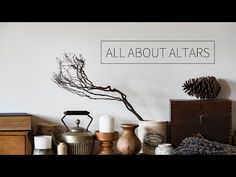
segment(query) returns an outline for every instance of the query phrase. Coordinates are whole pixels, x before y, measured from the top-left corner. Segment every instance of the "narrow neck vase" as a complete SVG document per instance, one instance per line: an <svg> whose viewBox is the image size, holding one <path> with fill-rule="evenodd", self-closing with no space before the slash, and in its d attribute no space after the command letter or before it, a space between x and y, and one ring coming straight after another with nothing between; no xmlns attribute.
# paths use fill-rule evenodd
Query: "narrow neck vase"
<svg viewBox="0 0 236 177"><path fill-rule="evenodd" d="M138 153L140 151L141 147L141 142L138 137L137 137L135 133L135 129L140 125L136 124L121 124L121 127L123 130L121 137L118 139L117 144L117 149L121 154L126 155L134 155Z"/></svg>

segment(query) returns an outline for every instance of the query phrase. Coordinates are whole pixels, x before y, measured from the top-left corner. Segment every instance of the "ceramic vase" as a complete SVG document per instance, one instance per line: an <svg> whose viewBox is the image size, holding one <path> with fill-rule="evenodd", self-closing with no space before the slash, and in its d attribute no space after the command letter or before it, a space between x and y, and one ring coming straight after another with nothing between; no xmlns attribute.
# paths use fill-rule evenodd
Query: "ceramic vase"
<svg viewBox="0 0 236 177"><path fill-rule="evenodd" d="M135 133L135 129L140 125L136 124L121 124L121 127L123 130L121 137L118 139L117 144L117 149L121 154L126 155L134 155L138 153L140 151L141 147L141 142L138 137L137 137Z"/></svg>
<svg viewBox="0 0 236 177"><path fill-rule="evenodd" d="M160 144L156 147L155 152L156 155L174 155L175 153L174 149L171 144L167 143L164 143Z"/></svg>
<svg viewBox="0 0 236 177"><path fill-rule="evenodd" d="M141 121L139 122L138 133L138 138L140 139L142 146L140 153L150 155L155 155L155 148L159 145L157 144L165 143L167 142L168 122L169 121L160 121L144 120L146 121Z"/></svg>

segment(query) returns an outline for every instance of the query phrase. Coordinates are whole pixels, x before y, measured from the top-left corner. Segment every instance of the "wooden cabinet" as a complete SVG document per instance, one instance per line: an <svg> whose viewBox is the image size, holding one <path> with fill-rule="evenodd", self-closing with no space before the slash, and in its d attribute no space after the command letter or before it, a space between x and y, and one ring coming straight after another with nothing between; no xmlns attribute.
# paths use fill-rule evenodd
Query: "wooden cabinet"
<svg viewBox="0 0 236 177"><path fill-rule="evenodd" d="M232 111L232 104L230 100L222 99L217 100L170 100L171 117L170 130L170 140L174 147L178 146L184 138L200 133L204 137L208 139L213 141L217 141L223 143L227 143L231 144L231 129L232 115L231 117Z"/></svg>
<svg viewBox="0 0 236 177"><path fill-rule="evenodd" d="M1 113L0 116L0 155L31 155L32 153L32 139L31 120L31 116L30 114L22 113Z"/></svg>

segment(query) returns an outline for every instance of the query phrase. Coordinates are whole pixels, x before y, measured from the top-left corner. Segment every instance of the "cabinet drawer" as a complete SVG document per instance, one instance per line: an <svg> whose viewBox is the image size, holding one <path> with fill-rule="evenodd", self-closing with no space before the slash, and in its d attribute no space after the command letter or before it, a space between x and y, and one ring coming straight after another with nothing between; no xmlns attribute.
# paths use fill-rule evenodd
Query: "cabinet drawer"
<svg viewBox="0 0 236 177"><path fill-rule="evenodd" d="M179 145L184 138L191 136L194 134L200 133L204 137L208 139L213 141L217 141L223 143L231 143L231 123L232 119L231 116L232 112L231 105L232 104L230 100L170 100L171 114L170 138L171 142L175 147Z"/></svg>
<svg viewBox="0 0 236 177"><path fill-rule="evenodd" d="M9 155L25 155L25 136L0 136L0 155L4 155L2 154Z"/></svg>

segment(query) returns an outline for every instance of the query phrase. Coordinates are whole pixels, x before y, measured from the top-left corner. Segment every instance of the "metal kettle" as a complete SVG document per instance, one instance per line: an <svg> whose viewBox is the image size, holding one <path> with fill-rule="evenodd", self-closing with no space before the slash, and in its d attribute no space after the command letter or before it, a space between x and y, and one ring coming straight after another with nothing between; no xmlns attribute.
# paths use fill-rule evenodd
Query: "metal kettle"
<svg viewBox="0 0 236 177"><path fill-rule="evenodd" d="M89 112L87 111L65 111L64 114L65 114L62 118L61 120L62 122L65 126L67 130L67 131L62 134L62 139L66 144L68 148L68 154L71 155L90 155L93 153L95 138L94 139L94 134L89 131L88 129L93 119L89 114ZM70 129L68 127L64 121L63 119L68 115L85 115L89 117L91 119L86 129L81 127L79 127L80 121L78 118L75 123L77 124L77 126Z"/></svg>

